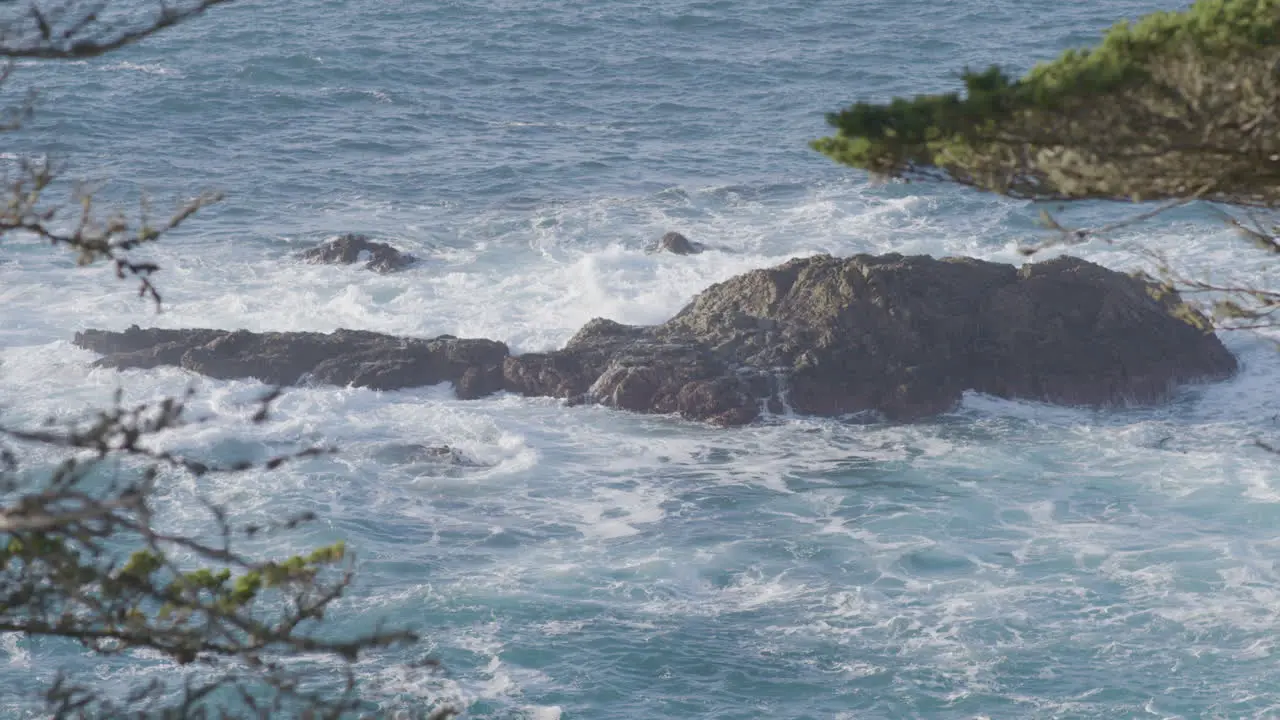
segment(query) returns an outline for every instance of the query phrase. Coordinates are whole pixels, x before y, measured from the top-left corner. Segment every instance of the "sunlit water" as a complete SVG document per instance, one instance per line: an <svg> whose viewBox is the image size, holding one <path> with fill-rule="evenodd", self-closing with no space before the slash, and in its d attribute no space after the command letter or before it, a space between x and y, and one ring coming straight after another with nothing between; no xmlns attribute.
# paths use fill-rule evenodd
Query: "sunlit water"
<svg viewBox="0 0 1280 720"><path fill-rule="evenodd" d="M360 676L396 702L460 701L475 718L805 717L886 718L1272 717L1280 713L1279 461L1251 444L1276 435L1279 356L1266 340L1241 335L1224 338L1244 363L1238 380L1187 390L1166 408L1092 412L970 396L956 413L918 425L859 425L792 417L734 431L510 395L460 403L445 387L386 393L333 387L288 390L264 431L242 424L259 384L202 380L173 369L119 373L88 369L94 356L68 344L76 329L149 325L291 330L368 329L423 337L444 333L502 339L519 352L556 347L592 316L637 323L662 322L711 282L815 252L963 254L1020 263L1014 244L1035 234L1034 208L948 188L873 184L806 148L826 131L822 114L857 99L953 87L960 68L999 62L1019 68L1092 38L1115 19L1163 7L1134 0L1083 3L872 0L848 2L349 2L238 3L138 47L86 63L20 64L8 94L40 86L40 113L6 150L53 150L85 177L113 179L103 197L131 203L145 190L158 208L204 187L225 190L229 198L147 254L161 263L165 313L158 315L105 271L80 270L45 246L8 237L0 267L0 395L9 423L69 416L108 399L118 385L139 400L197 385L197 409L214 420L164 439L166 446L223 459L257 458L302 443L335 443L342 453L272 472L176 483L160 501L175 527L196 516L198 492L253 520L313 509L323 520L264 548L279 554L344 537L362 560L357 588L334 618L346 627L369 627L379 617L420 629L449 674L428 680L403 675L385 655L361 664ZM169 671L150 659L108 664L69 646L2 639L0 715L18 715L23 696L63 665L113 684ZM1186 270L1225 268L1258 279L1266 268L1206 213L1191 209L1121 235L1164 252ZM363 231L423 256L420 266L397 275L298 264L290 254L335 233ZM647 245L673 228L719 249L693 258L646 254ZM404 446L449 443L476 463L451 469L413 458ZM1123 244L1075 251L1117 269L1144 266ZM1094 206L1071 215L1082 223L1115 212Z"/></svg>

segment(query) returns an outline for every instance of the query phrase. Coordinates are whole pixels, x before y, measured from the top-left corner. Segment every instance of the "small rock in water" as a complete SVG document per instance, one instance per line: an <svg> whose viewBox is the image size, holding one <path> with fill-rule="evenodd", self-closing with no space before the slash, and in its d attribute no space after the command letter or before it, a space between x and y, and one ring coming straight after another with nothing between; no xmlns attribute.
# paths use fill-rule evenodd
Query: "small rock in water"
<svg viewBox="0 0 1280 720"><path fill-rule="evenodd" d="M299 254L300 258L307 262L329 264L349 264L364 263L364 268L381 273L387 273L402 269L416 262L416 258L387 244L370 240L367 236L356 234L346 234Z"/></svg>
<svg viewBox="0 0 1280 720"><path fill-rule="evenodd" d="M679 255L686 255L697 254L703 252L705 248L702 244L693 242L679 232L668 232L659 239L657 251L664 251Z"/></svg>

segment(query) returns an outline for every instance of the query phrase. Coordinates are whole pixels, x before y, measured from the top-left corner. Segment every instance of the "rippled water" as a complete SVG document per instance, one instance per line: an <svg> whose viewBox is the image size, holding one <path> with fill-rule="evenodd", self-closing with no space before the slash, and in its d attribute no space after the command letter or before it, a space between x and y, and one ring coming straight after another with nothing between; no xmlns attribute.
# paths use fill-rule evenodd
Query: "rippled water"
<svg viewBox="0 0 1280 720"><path fill-rule="evenodd" d="M21 64L8 92L40 86L39 115L5 150L54 150L84 176L111 179L103 197L132 203L141 190L164 202L212 186L229 199L154 250L167 310L158 316L104 271L80 271L42 245L9 237L0 267L0 395L12 420L65 416L104 400L120 384L137 399L197 383L200 409L221 420L167 437L170 446L226 457L254 457L301 441L339 444L340 456L232 480L180 481L162 499L171 523L188 520L199 491L252 518L315 509L324 521L269 548L281 552L345 537L362 559L359 586L336 620L360 625L382 617L421 628L450 672L442 682L400 677L384 657L359 669L401 700L461 699L475 718L753 717L884 718L1272 717L1280 713L1280 574L1280 462L1250 444L1276 434L1278 354L1265 339L1227 336L1245 367L1236 381L1188 390L1166 408L1092 412L969 396L961 410L927 424L858 425L791 417L728 432L675 420L503 396L459 403L445 387L391 393L329 388L290 389L264 434L249 434L238 421L258 384L197 379L176 370L102 372L68 342L76 329L140 324L286 330L358 328L421 336L443 333L503 339L518 351L554 348L595 315L627 322L661 322L713 281L806 254L897 251L1018 261L1013 243L1034 233L1035 210L1017 203L931 186L874 186L805 146L826 132L822 114L855 100L954 86L960 68L998 62L1019 68L1091 39L1114 20L1169 6L1125 0L1084 3L873 0L846 2L348 2L303 0L234 4L140 46L89 63ZM1130 232L1188 269L1227 268L1258 279L1267 269L1206 213L1192 209ZM64 664L110 681L167 671L145 658L125 666L97 661L63 645L0 640L0 701L15 715L23 691ZM289 255L331 234L364 231L425 257L424 264L396 276L298 264ZM690 258L645 254L646 245L672 228L721 249ZM411 446L444 443L462 450L474 465L448 468L413 454ZM1118 269L1143 265L1125 246L1085 246L1078 253ZM1086 206L1073 216L1086 221L1114 211Z"/></svg>

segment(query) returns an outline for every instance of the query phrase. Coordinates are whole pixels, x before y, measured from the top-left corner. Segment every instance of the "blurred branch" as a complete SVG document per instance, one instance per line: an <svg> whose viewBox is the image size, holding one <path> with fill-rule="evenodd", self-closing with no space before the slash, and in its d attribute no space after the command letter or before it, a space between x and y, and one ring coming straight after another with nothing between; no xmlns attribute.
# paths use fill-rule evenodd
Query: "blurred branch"
<svg viewBox="0 0 1280 720"><path fill-rule="evenodd" d="M0 489L0 631L75 640L102 655L147 648L180 665L198 664L206 678L195 684L186 676L181 706L198 707L216 692L234 689L238 701L259 708L264 687L275 695L266 717L288 708L305 707L316 717L337 717L358 705L350 664L369 651L416 642L413 632L379 628L345 639L320 637L309 630L345 592L353 580L351 558L341 543L279 561L254 559L236 549L236 544L270 530L291 529L314 518L309 512L277 522L273 528L255 524L235 529L221 506L202 499L201 504L212 523L214 541L201 540L189 531L171 532L158 528L151 503L163 471L189 472L198 477L215 472L236 473L276 468L287 462L331 451L318 448L220 467L152 448L151 441L161 434L187 426L186 395L125 408L118 392L113 406L87 422L68 423L61 429L17 430L0 426L0 435L19 445L34 445L72 453L45 478L19 474L16 454L5 449ZM331 656L344 663L342 692L302 691L300 670L271 658ZM89 707L107 716L122 709L63 678L50 690L49 701L57 717L77 717ZM132 458L144 463L108 480L102 477L104 460ZM161 683L130 699L129 706L173 695L174 688ZM276 389L261 398L251 417L254 423L266 422ZM124 541L136 548L126 558L111 549ZM40 489L23 491L32 482Z"/></svg>
<svg viewBox="0 0 1280 720"><path fill-rule="evenodd" d="M225 507L196 493L203 520L187 517L181 530L164 529L153 505L164 481L185 475L195 479L273 470L285 464L332 452L328 447L308 447L262 459L219 465L160 448L160 436L205 420L190 419L187 404L193 393L126 407L118 390L111 406L82 421L28 428L0 426L0 632L78 642L97 656L119 656L145 650L175 666L153 680L111 688L62 673L44 694L45 708L52 718L341 718L372 705L358 694L354 663L370 653L417 642L414 632L380 626L342 636L324 621L352 584L354 560L341 542L282 559L264 559L244 550L244 543L315 520L310 512L234 527ZM168 234L222 195L210 192L182 204L169 216L153 221L145 197L136 222L117 211L99 212L92 190L78 186L66 205L44 203L46 193L61 177L48 159L19 159L0 183L0 238L20 234L73 250L81 266L103 261L113 265L117 276L139 280L139 294L160 305L161 297L151 279L158 265L132 260L129 253ZM70 59L95 57L134 43L231 0L194 0L174 8L160 1L157 14L133 23L121 14L121 25L106 17L110 0L17 3L0 0L0 7L22 6L7 17L0 14L0 85L9 78L15 59ZM0 122L0 132L18 129L31 114L33 94ZM279 388L262 396L247 422L265 423ZM450 705L408 715L439 720L458 714ZM53 466L23 464L21 456L30 451L59 459ZM428 659L407 667L432 673L437 665Z"/></svg>
<svg viewBox="0 0 1280 720"><path fill-rule="evenodd" d="M1158 280L1163 292L1176 292L1183 296L1207 296L1207 300L1201 304L1219 330L1260 330L1280 326L1280 290L1273 290L1246 282L1221 282L1189 276L1179 270L1162 254L1135 241L1126 247L1152 260L1159 276ZM1212 186L1207 184L1195 196L1174 200L1147 211L1095 228L1075 228L1067 226L1047 211L1042 211L1041 223L1051 231L1051 237L1038 243L1023 245L1017 249L1025 256L1032 256L1049 248L1083 244L1095 239L1113 245L1110 233L1137 225L1175 208L1194 202ZM1242 214L1243 219L1215 204L1207 204L1209 208L1228 226L1253 246L1270 254L1280 254L1280 223L1268 223L1258 216L1263 210L1255 208L1238 208L1233 211Z"/></svg>
<svg viewBox="0 0 1280 720"><path fill-rule="evenodd" d="M108 0L86 3L71 0L60 3L30 3L20 22L12 22L0 32L0 56L15 59L83 59L99 56L140 41L166 29L202 14L212 7L234 0L199 0L184 7L174 7L162 2L158 3L158 10L154 16L132 27L119 28L104 20L103 15L109 4Z"/></svg>
<svg viewBox="0 0 1280 720"><path fill-rule="evenodd" d="M78 265L85 266L102 260L112 264L118 278L135 277L139 282L139 297L149 297L159 309L162 297L150 277L160 269L155 263L134 261L128 253L144 244L154 242L175 229L201 209L222 200L222 193L207 193L184 203L171 215L157 223L151 220L145 201L138 221L132 223L118 210L100 218L92 192L83 192L76 198L78 207L70 227L59 227L59 221L69 208L65 206L43 204L43 196L58 175L50 162L21 159L18 178L10 180L4 205L0 209L0 237L15 232L27 233L57 246L63 246L75 252Z"/></svg>

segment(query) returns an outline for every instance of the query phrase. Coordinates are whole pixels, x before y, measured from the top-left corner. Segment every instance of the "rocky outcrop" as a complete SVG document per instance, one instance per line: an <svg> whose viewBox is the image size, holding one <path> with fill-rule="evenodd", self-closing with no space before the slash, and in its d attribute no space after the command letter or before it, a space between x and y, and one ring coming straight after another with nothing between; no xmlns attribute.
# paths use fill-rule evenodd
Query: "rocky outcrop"
<svg viewBox="0 0 1280 720"><path fill-rule="evenodd" d="M489 340L459 339L448 335L432 339L404 338L365 331L339 330L333 333L293 332L257 333L241 330L142 329L134 326L122 332L84 331L75 335L75 344L105 355L96 364L101 367L136 368L175 366L218 379L254 378L273 385L328 384L390 390L452 382L460 399L480 398L502 389L502 363L509 354L506 344Z"/></svg>
<svg viewBox="0 0 1280 720"><path fill-rule="evenodd" d="M1229 377L1236 369L1235 359L1217 339L1178 318L1179 298L1156 299L1148 283L1076 258L1064 257L1019 268L971 259L863 255L841 260L822 255L743 275L709 289L656 332L667 337L693 336L745 367L774 368L787 378L787 400L798 413L831 415L873 410L895 419L922 418L954 407L964 390L1071 405L1102 406L1161 401L1181 382Z"/></svg>
<svg viewBox="0 0 1280 720"><path fill-rule="evenodd" d="M667 252L678 255L686 255L699 254L706 249L704 245L692 241L682 234L677 232L668 232L659 239L655 252Z"/></svg>
<svg viewBox="0 0 1280 720"><path fill-rule="evenodd" d="M1180 383L1229 377L1237 363L1216 337L1183 321L1177 296L1158 297L1144 281L1069 256L1020 268L970 259L861 255L843 259L820 255L748 273L710 287L668 322L657 326L628 326L600 318L589 322L559 351L511 356L500 342L451 338L405 339L364 332L258 334L209 330L128 330L123 333L85 332L75 342L105 355L100 364L115 367L181 366L214 377L256 377L270 383L320 382L390 389L451 380L460 397L476 397L500 390L602 404L637 412L670 413L724 425L739 425L787 407L801 413L832 416L871 412L897 421L929 417L956 407L964 390L1071 405L1106 406L1163 401Z"/></svg>
<svg viewBox="0 0 1280 720"><path fill-rule="evenodd" d="M355 234L346 234L299 254L299 258L307 262L329 264L352 264L363 262L366 269L381 273L388 273L403 269L415 263L417 259L385 243L375 242L363 235Z"/></svg>

